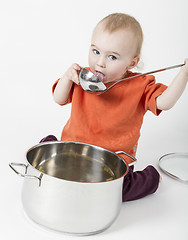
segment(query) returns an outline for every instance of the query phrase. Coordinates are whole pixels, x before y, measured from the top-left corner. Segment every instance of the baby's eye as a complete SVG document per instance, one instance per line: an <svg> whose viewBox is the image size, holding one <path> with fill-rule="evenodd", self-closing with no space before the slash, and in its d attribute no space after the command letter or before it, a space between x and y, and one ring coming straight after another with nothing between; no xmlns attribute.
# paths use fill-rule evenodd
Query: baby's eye
<svg viewBox="0 0 188 240"><path fill-rule="evenodd" d="M93 53L97 55L101 53L96 49L93 49Z"/></svg>
<svg viewBox="0 0 188 240"><path fill-rule="evenodd" d="M117 57L113 55L109 55L109 59L114 60L118 59L117 58Z"/></svg>

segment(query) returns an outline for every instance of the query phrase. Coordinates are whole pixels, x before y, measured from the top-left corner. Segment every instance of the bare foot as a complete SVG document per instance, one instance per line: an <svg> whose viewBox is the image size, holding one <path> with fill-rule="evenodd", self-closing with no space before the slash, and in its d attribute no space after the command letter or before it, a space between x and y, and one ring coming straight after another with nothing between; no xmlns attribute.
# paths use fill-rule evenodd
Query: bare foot
<svg viewBox="0 0 188 240"><path fill-rule="evenodd" d="M162 177L160 175L159 184L162 180Z"/></svg>

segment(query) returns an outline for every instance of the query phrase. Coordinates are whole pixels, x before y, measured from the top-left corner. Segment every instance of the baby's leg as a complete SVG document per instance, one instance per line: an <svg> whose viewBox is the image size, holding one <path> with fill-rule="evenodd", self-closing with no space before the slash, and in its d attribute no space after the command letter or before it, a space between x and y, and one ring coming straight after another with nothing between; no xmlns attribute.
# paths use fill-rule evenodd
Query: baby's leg
<svg viewBox="0 0 188 240"><path fill-rule="evenodd" d="M123 202L128 201L134 200L145 197L146 196L153 193L157 190L159 183L160 176L156 169L152 166L148 166L142 171L137 171L133 172L134 167L130 167L128 174L125 176L123 184Z"/></svg>
<svg viewBox="0 0 188 240"><path fill-rule="evenodd" d="M49 135L45 137L40 141L40 143L44 142L53 141L58 141L58 139L53 135Z"/></svg>

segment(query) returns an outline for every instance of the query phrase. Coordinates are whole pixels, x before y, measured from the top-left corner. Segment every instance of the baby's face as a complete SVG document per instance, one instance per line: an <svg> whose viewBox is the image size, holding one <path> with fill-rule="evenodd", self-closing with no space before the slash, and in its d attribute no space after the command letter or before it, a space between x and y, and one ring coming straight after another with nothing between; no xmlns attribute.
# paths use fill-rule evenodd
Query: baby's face
<svg viewBox="0 0 188 240"><path fill-rule="evenodd" d="M105 83L114 81L120 79L125 76L128 69L135 67L139 60L139 57L135 57L135 55L137 44L135 37L131 30L125 29L119 30L115 32L111 33L104 31L102 24L99 24L95 29L93 33L89 54L89 65L92 71L99 79Z"/></svg>

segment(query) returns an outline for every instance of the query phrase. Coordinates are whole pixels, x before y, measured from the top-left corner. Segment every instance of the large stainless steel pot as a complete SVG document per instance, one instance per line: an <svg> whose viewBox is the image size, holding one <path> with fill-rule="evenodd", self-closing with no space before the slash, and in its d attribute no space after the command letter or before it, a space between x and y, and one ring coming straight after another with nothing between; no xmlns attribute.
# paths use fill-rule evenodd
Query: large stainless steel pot
<svg viewBox="0 0 188 240"><path fill-rule="evenodd" d="M123 153L135 160L135 158L124 152L118 152L114 153L103 148L92 145L82 143L57 141L58 142L48 142L36 145L27 151L26 158L26 164L18 163L9 163L10 167L19 175L25 178L22 191L22 200L24 209L28 216L36 222L52 229L78 235L88 235L97 233L102 231L109 227L115 220L119 213L122 202L122 188L123 178L127 173L129 168L125 161L116 154ZM21 174L18 170L18 166L24 167L25 172Z"/></svg>

